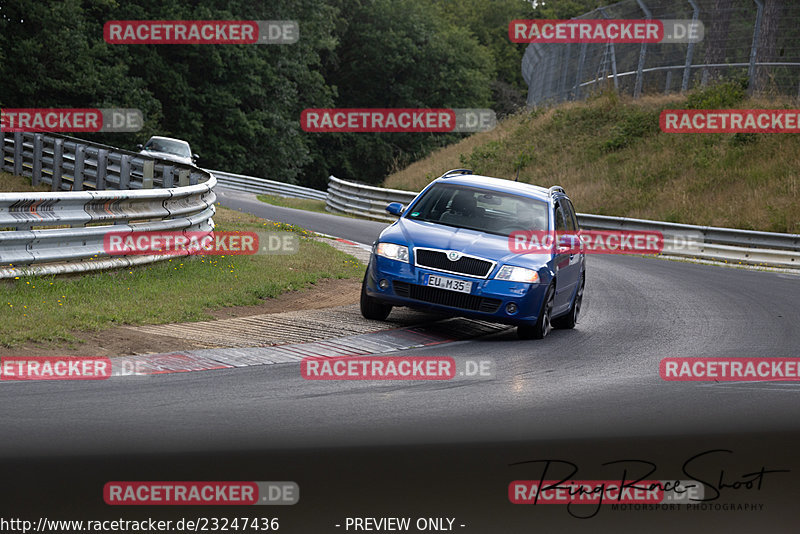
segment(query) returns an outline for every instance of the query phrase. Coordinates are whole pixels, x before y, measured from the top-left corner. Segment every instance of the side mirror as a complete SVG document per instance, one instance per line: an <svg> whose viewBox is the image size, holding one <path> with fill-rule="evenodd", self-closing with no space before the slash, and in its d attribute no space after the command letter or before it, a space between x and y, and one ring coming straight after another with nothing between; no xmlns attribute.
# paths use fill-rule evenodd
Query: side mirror
<svg viewBox="0 0 800 534"><path fill-rule="evenodd" d="M137 144L136 147L139 150L143 150L143 145L141 144Z"/></svg>
<svg viewBox="0 0 800 534"><path fill-rule="evenodd" d="M398 202L392 202L385 208L387 212L393 215L399 216L404 212L404 207L402 203Z"/></svg>
<svg viewBox="0 0 800 534"><path fill-rule="evenodd" d="M196 162L200 157L200 155L198 154L192 154L192 160Z"/></svg>

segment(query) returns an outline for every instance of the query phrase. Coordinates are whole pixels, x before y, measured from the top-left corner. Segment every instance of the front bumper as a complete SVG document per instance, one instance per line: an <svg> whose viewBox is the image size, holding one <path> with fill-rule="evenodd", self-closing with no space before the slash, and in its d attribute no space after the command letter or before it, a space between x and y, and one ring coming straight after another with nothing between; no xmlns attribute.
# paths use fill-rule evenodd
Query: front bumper
<svg viewBox="0 0 800 534"><path fill-rule="evenodd" d="M545 272L540 272L541 283L533 284L471 277L437 271L381 257L373 254L367 268L366 291L369 296L393 305L443 312L458 316L463 316L514 325L535 323L542 306L542 302L549 280ZM426 274L473 282L470 294L457 292L423 285L423 279ZM378 283L382 280L387 281L386 287L382 289ZM517 309L512 312L508 306L513 303Z"/></svg>

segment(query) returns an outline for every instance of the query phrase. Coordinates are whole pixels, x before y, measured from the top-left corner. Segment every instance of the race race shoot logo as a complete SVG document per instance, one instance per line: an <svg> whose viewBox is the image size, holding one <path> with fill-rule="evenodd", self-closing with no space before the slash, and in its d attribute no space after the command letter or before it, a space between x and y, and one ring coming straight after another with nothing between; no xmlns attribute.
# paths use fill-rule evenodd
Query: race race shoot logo
<svg viewBox="0 0 800 534"><path fill-rule="evenodd" d="M704 27L701 21L683 20L659 20L651 19L643 20L635 19L629 20L581 19L563 20L531 19L533 20L513 20L509 25L508 34L511 41L515 43L688 43L703 41Z"/></svg>
<svg viewBox="0 0 800 534"><path fill-rule="evenodd" d="M711 381L718 382L741 381L800 381L800 358L666 358L661 360L659 370L662 379L668 381Z"/></svg>
<svg viewBox="0 0 800 534"><path fill-rule="evenodd" d="M575 254L583 252L593 254L660 254L664 248L664 238L662 232L652 231L636 231L590 230L553 232L553 231L521 231L513 231L508 238L508 244L510 252L518 254Z"/></svg>
<svg viewBox="0 0 800 534"><path fill-rule="evenodd" d="M496 362L491 358L471 359L460 359L457 363L453 357L434 356L430 357L367 357L339 356L337 357L306 357L301 362L301 376L307 380L449 380L457 377L474 378L494 378L496 374Z"/></svg>
<svg viewBox="0 0 800 534"><path fill-rule="evenodd" d="M495 111L489 109L467 108L441 109L422 108L325 108L321 109L305 109L301 114L300 121L302 129L307 132L318 133L347 132L365 133L432 132L477 132L493 130L497 123Z"/></svg>
<svg viewBox="0 0 800 534"><path fill-rule="evenodd" d="M0 361L0 380L6 381L29 380L101 380L110 378L112 374L112 367L110 359L106 357L2 357Z"/></svg>
<svg viewBox="0 0 800 534"><path fill-rule="evenodd" d="M104 484L103 497L106 504L111 505L227 505L293 505L299 501L299 486L294 482L252 481L125 481L114 481Z"/></svg>
<svg viewBox="0 0 800 534"><path fill-rule="evenodd" d="M221 21L217 20L173 21L119 20L106 22L104 26L104 38L106 43L130 45L141 44L293 44L299 40L299 24L295 21Z"/></svg>
<svg viewBox="0 0 800 534"><path fill-rule="evenodd" d="M299 251L299 236L290 232L264 232L182 231L166 231L128 232L110 232L104 235L104 253L111 255L244 255L267 254L283 255L294 254Z"/></svg>
<svg viewBox="0 0 800 534"><path fill-rule="evenodd" d="M717 110L663 110L660 115L660 127L662 132L669 133L800 133L800 109L784 110L751 110L719 109Z"/></svg>
<svg viewBox="0 0 800 534"><path fill-rule="evenodd" d="M9 132L70 132L74 133L99 132L138 132L143 126L143 116L141 111L137 109L121 108L105 108L101 109L89 108L74 109L64 108L2 108L0 112L0 131Z"/></svg>

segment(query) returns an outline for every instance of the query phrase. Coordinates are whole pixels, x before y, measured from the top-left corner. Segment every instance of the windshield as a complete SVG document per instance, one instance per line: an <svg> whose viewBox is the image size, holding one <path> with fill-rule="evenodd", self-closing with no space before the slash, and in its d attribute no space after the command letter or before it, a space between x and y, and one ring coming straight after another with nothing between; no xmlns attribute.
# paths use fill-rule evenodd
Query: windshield
<svg viewBox="0 0 800 534"><path fill-rule="evenodd" d="M187 143L178 141L159 139L150 139L144 147L145 150L150 151L154 151L166 153L182 157L191 157L190 149Z"/></svg>
<svg viewBox="0 0 800 534"><path fill-rule="evenodd" d="M432 222L506 236L516 230L548 230L548 203L528 197L451 184L436 184L427 191L406 217L418 221Z"/></svg>

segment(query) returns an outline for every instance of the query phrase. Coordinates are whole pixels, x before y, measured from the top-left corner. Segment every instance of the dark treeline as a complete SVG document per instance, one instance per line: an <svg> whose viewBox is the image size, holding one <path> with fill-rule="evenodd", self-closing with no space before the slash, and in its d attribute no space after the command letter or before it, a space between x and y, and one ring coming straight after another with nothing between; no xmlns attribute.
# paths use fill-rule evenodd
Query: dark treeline
<svg viewBox="0 0 800 534"><path fill-rule="evenodd" d="M201 166L322 188L329 174L376 184L391 172L458 138L458 134L313 134L301 131L299 120L302 109L332 107L491 107L501 116L524 104L526 87L519 72L524 46L508 42L507 25L514 18L568 18L597 7L597 0L566 0L535 9L523 0L139 0L0 0L0 107L126 107L142 109L147 123L140 133L95 135L92 139L128 149L156 134L186 139L201 156ZM301 38L293 45L108 45L103 40L103 24L110 20L298 20Z"/></svg>

